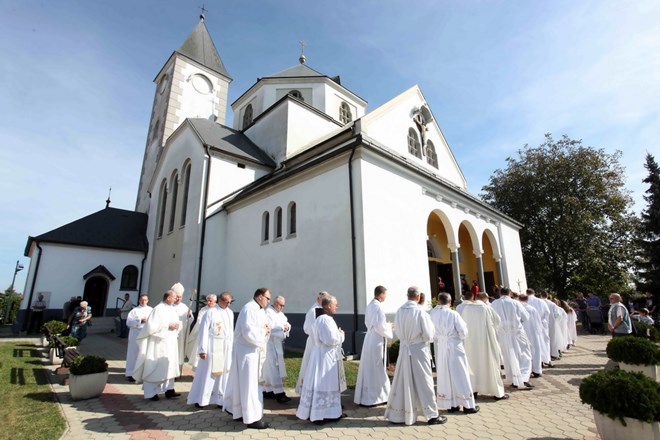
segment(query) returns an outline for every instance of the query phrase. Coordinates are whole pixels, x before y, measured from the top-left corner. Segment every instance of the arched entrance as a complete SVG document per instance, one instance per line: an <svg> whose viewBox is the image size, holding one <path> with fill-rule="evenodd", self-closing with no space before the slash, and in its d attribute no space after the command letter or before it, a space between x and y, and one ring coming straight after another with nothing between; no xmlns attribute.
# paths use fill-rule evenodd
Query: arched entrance
<svg viewBox="0 0 660 440"><path fill-rule="evenodd" d="M449 243L451 235L451 225L443 213L435 211L429 215L427 222L427 247L430 283L432 295L435 299L441 288L440 284L444 285L444 291L449 293L454 300L456 290L454 272L452 258ZM441 278L441 284L439 283L439 278ZM447 230L449 227L449 234Z"/></svg>
<svg viewBox="0 0 660 440"><path fill-rule="evenodd" d="M86 281L84 289L83 300L88 302L93 316L103 316L105 311L105 306L107 302L107 297L109 284L106 278L99 276L95 276L90 278Z"/></svg>

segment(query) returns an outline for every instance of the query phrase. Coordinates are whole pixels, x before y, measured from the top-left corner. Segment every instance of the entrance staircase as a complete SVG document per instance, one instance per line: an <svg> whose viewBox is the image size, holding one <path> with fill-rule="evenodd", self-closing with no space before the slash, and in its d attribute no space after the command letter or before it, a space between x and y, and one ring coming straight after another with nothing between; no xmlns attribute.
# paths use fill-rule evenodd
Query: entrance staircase
<svg viewBox="0 0 660 440"><path fill-rule="evenodd" d="M92 317L92 326L87 328L87 333L116 333L118 330L118 326L119 320L115 317Z"/></svg>

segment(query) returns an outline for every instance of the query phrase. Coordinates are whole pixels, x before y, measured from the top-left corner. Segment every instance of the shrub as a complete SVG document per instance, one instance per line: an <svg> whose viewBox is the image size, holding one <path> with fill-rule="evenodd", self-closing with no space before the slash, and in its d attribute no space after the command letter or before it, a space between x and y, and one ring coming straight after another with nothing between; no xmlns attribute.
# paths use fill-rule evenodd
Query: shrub
<svg viewBox="0 0 660 440"><path fill-rule="evenodd" d="M608 342L606 351L609 358L617 362L623 362L627 364L640 365L653 365L660 364L660 350L656 344L644 338L632 336L619 337L613 338Z"/></svg>
<svg viewBox="0 0 660 440"><path fill-rule="evenodd" d="M50 334L57 335L55 334L60 334L66 330L67 328L67 324L61 321L57 320L52 320L43 324L42 328L47 330Z"/></svg>
<svg viewBox="0 0 660 440"><path fill-rule="evenodd" d="M78 345L79 343L79 339L72 336L62 336L61 339L64 344L65 347L73 347Z"/></svg>
<svg viewBox="0 0 660 440"><path fill-rule="evenodd" d="M597 372L585 378L580 385L579 393L582 403L590 405L593 409L613 419L618 418L625 427L624 417L633 418L649 423L660 422L660 384L641 373L632 373L617 369Z"/></svg>
<svg viewBox="0 0 660 440"><path fill-rule="evenodd" d="M633 324L637 330L638 336L643 337L648 337L648 339L654 342L658 342L660 339L656 328L642 322L633 319Z"/></svg>
<svg viewBox="0 0 660 440"><path fill-rule="evenodd" d="M84 375L104 372L108 370L108 365L105 359L101 357L92 355L83 355L76 358L72 363L69 369L70 373L74 375Z"/></svg>

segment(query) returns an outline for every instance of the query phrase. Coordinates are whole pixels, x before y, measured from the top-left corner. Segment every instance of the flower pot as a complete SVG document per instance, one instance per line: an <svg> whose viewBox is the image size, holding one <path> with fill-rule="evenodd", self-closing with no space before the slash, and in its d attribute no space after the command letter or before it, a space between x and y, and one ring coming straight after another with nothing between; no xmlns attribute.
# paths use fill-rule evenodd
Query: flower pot
<svg viewBox="0 0 660 440"><path fill-rule="evenodd" d="M48 355L50 365L55 365L58 363L59 359L57 356L57 350L54 348L50 348L48 354L49 352L49 357Z"/></svg>
<svg viewBox="0 0 660 440"><path fill-rule="evenodd" d="M101 396L107 382L108 372L104 372L84 375L77 376L79 375L69 374L69 388L72 400L83 400Z"/></svg>
<svg viewBox="0 0 660 440"><path fill-rule="evenodd" d="M49 347L49 342L47 337L43 336L42 335L41 342L42 347Z"/></svg>
<svg viewBox="0 0 660 440"><path fill-rule="evenodd" d="M619 419L612 419L605 415L593 409L595 423L599 434L602 440L640 439L651 440L660 440L660 423L656 422L652 423L647 423L637 419L625 418L626 426L623 425Z"/></svg>
<svg viewBox="0 0 660 440"><path fill-rule="evenodd" d="M629 372L640 372L655 381L660 383L660 373L658 365L637 365L620 362L619 367L623 370Z"/></svg>

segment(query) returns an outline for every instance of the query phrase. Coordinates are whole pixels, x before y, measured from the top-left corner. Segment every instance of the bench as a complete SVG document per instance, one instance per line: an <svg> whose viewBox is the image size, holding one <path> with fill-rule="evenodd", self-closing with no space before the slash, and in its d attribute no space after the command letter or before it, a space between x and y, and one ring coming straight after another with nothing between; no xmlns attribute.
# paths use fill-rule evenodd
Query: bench
<svg viewBox="0 0 660 440"><path fill-rule="evenodd" d="M59 335L52 335L51 339L55 346L56 354L58 358L62 359L62 363L61 366L67 368L72 364L75 359L81 355L80 351L76 348L71 347L67 348L62 340Z"/></svg>

